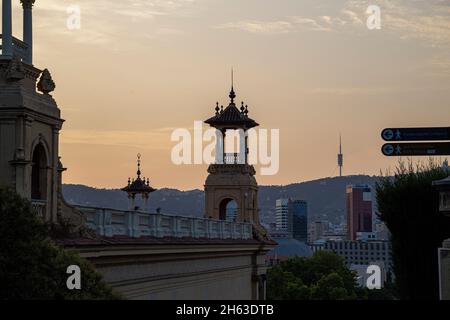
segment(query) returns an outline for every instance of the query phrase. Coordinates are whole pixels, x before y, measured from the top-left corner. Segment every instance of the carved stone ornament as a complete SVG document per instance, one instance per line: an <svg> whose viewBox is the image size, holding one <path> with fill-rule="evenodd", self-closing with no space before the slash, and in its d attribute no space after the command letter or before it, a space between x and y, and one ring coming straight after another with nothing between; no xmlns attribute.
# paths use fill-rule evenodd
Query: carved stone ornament
<svg viewBox="0 0 450 320"><path fill-rule="evenodd" d="M42 73L42 74L39 81L37 85L38 90L44 93L44 94L48 94L53 91L54 91L55 87L55 84L48 69L45 69Z"/></svg>
<svg viewBox="0 0 450 320"><path fill-rule="evenodd" d="M18 57L14 57L9 63L6 72L6 79L12 81L18 81L24 79L25 75L22 63Z"/></svg>

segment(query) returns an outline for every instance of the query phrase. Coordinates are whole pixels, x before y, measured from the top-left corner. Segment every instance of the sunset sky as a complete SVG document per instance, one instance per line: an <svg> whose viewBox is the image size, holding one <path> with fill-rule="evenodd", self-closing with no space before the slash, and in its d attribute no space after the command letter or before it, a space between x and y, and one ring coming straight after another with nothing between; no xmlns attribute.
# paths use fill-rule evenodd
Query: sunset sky
<svg viewBox="0 0 450 320"><path fill-rule="evenodd" d="M342 132L345 165L344 174L375 174L395 165L397 160L382 157L380 132L384 127L423 126L450 126L450 0L372 0L368 1L308 0L37 0L34 9L34 65L50 70L57 86L54 96L66 121L62 130L60 152L63 163L68 169L64 176L64 183L76 183L105 188L122 187L135 172L136 153L142 153L143 172L155 188L202 189L206 174L206 165L176 166L170 160L171 150L175 143L169 140L175 128L192 128L195 120L205 120L214 114L215 103L229 104L230 68L234 67L237 101L245 101L249 106L250 116L259 122L262 128L280 130L280 172L275 176L257 176L259 184L284 184L332 176L338 173L336 161L339 137ZM369 30L366 26L368 5L381 6L382 30ZM66 10L73 4L81 8L81 30L69 30L66 25L69 15ZM14 9L14 34L22 38L21 11L17 0Z"/></svg>

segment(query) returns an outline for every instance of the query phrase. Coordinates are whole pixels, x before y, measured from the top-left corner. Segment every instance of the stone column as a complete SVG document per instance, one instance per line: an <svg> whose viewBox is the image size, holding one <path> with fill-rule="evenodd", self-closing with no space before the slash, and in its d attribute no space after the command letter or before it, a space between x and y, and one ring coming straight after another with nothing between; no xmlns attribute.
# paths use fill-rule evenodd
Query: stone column
<svg viewBox="0 0 450 320"><path fill-rule="evenodd" d="M11 0L2 0L2 55L11 58L13 54L12 43L12 11Z"/></svg>
<svg viewBox="0 0 450 320"><path fill-rule="evenodd" d="M26 43L28 47L25 62L32 65L33 55L33 38L32 15L32 8L35 0L21 0L23 8L23 39L24 43Z"/></svg>
<svg viewBox="0 0 450 320"><path fill-rule="evenodd" d="M50 151L49 157L51 160L51 169L49 172L51 179L50 186L51 187L47 189L52 193L47 198L48 205L51 209L50 210L51 216L51 220L56 223L58 218L57 214L58 212L58 177L59 155L59 133L61 128L58 126L54 126L52 131L53 135L52 140L52 148Z"/></svg>
<svg viewBox="0 0 450 320"><path fill-rule="evenodd" d="M240 129L238 130L239 134L239 151L237 164L245 164L247 163L246 156L246 134L244 130L242 129Z"/></svg>
<svg viewBox="0 0 450 320"><path fill-rule="evenodd" d="M215 154L216 152L215 159L215 164L223 164L224 158L224 140L223 133L219 130L216 129L216 139Z"/></svg>

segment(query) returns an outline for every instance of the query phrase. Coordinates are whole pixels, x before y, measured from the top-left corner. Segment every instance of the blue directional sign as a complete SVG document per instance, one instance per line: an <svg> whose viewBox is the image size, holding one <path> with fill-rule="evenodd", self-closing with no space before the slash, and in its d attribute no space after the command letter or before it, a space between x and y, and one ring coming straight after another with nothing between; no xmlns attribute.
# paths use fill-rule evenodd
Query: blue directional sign
<svg viewBox="0 0 450 320"><path fill-rule="evenodd" d="M438 142L434 143L431 142L427 143L394 143L384 144L382 147L382 151L383 155L388 156L439 156L450 155L450 142Z"/></svg>
<svg viewBox="0 0 450 320"><path fill-rule="evenodd" d="M392 128L384 129L381 134L383 140L390 142L405 141L435 141L450 140L450 127L430 127L428 128L425 127L421 128Z"/></svg>

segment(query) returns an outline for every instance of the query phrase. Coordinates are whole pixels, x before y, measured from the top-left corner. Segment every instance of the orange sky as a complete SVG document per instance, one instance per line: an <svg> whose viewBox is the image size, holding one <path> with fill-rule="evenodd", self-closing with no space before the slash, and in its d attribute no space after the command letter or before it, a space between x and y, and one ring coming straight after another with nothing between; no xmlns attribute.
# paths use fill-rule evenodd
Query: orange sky
<svg viewBox="0 0 450 320"><path fill-rule="evenodd" d="M195 120L204 120L213 115L216 101L227 104L231 70L234 66L237 100L248 103L251 116L267 129L280 129L280 172L274 176L258 176L259 184L284 184L337 175L336 156L340 132L344 142L345 174L376 174L394 165L397 160L384 158L380 152L381 144L380 132L384 127L409 126L447 126L450 115L450 8L447 1L431 0L424 1L288 0L113 0L37 0L34 11L35 66L50 69L57 86L55 96L66 122L61 133L61 153L63 164L69 169L64 176L64 183L78 183L99 187L123 187L130 175L134 175L136 153L142 153L143 173L155 187L203 188L207 166L174 166L170 159L171 148L176 144L169 140L174 128L191 128ZM367 30L365 10L370 3L381 6L382 29L373 31ZM69 5L78 5L81 10L81 30L69 30L66 25ZM21 38L20 1L15 1L14 33Z"/></svg>

